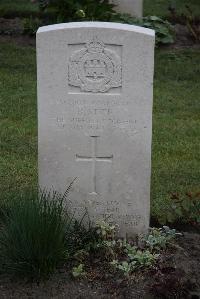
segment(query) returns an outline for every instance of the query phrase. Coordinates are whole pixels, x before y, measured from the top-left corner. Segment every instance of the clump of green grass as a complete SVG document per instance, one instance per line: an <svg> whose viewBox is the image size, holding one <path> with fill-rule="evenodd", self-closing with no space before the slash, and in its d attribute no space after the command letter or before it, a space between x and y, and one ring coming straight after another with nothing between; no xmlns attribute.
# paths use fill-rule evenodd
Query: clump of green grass
<svg viewBox="0 0 200 299"><path fill-rule="evenodd" d="M81 250L90 250L96 242L98 237L95 227L92 227L88 216L86 227L86 217L87 213L84 214L80 220L75 219L73 215L68 213L67 204L67 196L73 183L73 181L63 195L53 191L43 191L38 194L37 191L27 191L13 197L13 199L7 199L1 204L0 215L0 260L2 271L8 274L38 281L48 278L59 267Z"/></svg>
<svg viewBox="0 0 200 299"><path fill-rule="evenodd" d="M57 266L67 258L67 251L65 235L71 224L71 220L70 216L64 213L63 202L63 197L56 193L44 192L37 196L33 192L16 199L9 203L4 211L0 233L0 257L3 270L8 273L29 278L39 279L48 277L53 272L54 272Z"/></svg>

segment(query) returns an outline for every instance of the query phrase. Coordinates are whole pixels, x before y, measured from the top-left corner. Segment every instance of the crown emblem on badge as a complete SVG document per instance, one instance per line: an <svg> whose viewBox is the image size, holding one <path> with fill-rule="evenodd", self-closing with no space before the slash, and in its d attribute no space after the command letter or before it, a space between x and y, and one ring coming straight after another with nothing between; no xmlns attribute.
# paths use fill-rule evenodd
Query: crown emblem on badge
<svg viewBox="0 0 200 299"><path fill-rule="evenodd" d="M97 39L97 37L94 37L92 41L89 41L86 45L86 46L88 50L88 52L92 53L96 52L96 53L100 52L99 53L103 51L105 47L104 43Z"/></svg>
<svg viewBox="0 0 200 299"><path fill-rule="evenodd" d="M112 50L106 48L105 44L96 37L95 37L84 45L86 47L74 52L70 58L68 69L68 85L79 87L81 91L90 92L107 92L109 89L119 87L122 85L121 65L121 61L119 56Z"/></svg>

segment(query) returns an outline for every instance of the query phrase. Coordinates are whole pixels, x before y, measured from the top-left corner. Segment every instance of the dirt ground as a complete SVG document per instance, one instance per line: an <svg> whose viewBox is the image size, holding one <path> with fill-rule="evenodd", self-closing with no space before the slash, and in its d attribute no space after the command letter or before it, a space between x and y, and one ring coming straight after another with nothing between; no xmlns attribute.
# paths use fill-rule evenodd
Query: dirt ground
<svg viewBox="0 0 200 299"><path fill-rule="evenodd" d="M159 261L155 267L148 271L138 273L128 279L107 273L94 265L92 271L83 279L73 279L69 271L65 269L59 270L52 278L45 282L39 284L35 283L28 283L17 279L12 280L7 277L0 276L0 298L4 299L13 298L15 299L40 298L38 299L47 298L92 299L106 299L110 298L125 299L135 299L144 298L148 299L155 298L176 298L183 299L185 298L196 299L200 298L200 234L185 232L178 240L175 247L162 254Z"/></svg>

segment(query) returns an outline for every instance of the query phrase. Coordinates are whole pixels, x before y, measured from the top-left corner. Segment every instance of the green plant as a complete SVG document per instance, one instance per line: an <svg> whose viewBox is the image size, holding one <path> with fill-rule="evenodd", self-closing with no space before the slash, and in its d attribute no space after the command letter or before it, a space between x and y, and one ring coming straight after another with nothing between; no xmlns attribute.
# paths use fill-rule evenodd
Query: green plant
<svg viewBox="0 0 200 299"><path fill-rule="evenodd" d="M68 255L65 239L66 232L69 228L71 224L71 220L68 215L65 214L63 208L63 197L57 193L43 192L39 195L29 192L29 193L15 199L8 205L3 218L0 233L0 257L2 266L4 271L26 277L32 279L39 279L48 277L53 272L54 272L59 263L64 261Z"/></svg>
<svg viewBox="0 0 200 299"><path fill-rule="evenodd" d="M143 18L141 26L155 30L156 34L156 43L159 44L169 44L174 42L174 37L173 28L171 24L166 20L164 20L156 16L151 16Z"/></svg>
<svg viewBox="0 0 200 299"><path fill-rule="evenodd" d="M40 8L48 12L53 12L56 18L57 22L77 21L80 20L89 20L93 21L95 20L104 21L108 21L111 17L114 12L113 9L114 5L109 3L109 0L48 0L50 1L44 0L39 0Z"/></svg>
<svg viewBox="0 0 200 299"><path fill-rule="evenodd" d="M116 240L113 238L115 238L116 230L116 225L111 224L106 222L103 220L99 221L98 220L95 227L97 236L98 236L96 245L96 249L100 250L104 254L105 260L109 260L114 258L116 255L115 248L116 250Z"/></svg>
<svg viewBox="0 0 200 299"><path fill-rule="evenodd" d="M23 33L26 34L31 35L35 35L36 32L41 25L42 27L42 21L38 18L34 18L31 16L28 18L24 18L23 21Z"/></svg>
<svg viewBox="0 0 200 299"><path fill-rule="evenodd" d="M72 219L70 226L66 232L65 235L65 240L66 246L68 249L69 255L72 256L76 255L78 252L80 256L82 251L83 254L84 253L94 250L99 242L99 237L97 233L96 232L96 227L91 225L90 219L87 225L83 225L83 222L88 215L85 213L80 220L74 219Z"/></svg>
<svg viewBox="0 0 200 299"><path fill-rule="evenodd" d="M116 269L120 270L126 276L128 276L133 272L141 268L146 268L150 267L155 263L159 256L159 254L152 253L148 250L139 250L135 247L133 247L130 252L130 246L128 250L125 247L124 253L126 253L126 260L124 261L113 260L110 264Z"/></svg>
<svg viewBox="0 0 200 299"><path fill-rule="evenodd" d="M103 221L97 221L96 224L96 231L99 236L102 240L112 240L114 237L116 233L116 225L113 225L106 222L102 220Z"/></svg>
<svg viewBox="0 0 200 299"><path fill-rule="evenodd" d="M142 250L137 250L135 254L128 254L129 257L132 263L134 261L135 263L135 267L140 268L145 267L149 267L153 265L158 257L159 257L159 254L154 254L152 253L148 250L140 251Z"/></svg>
<svg viewBox="0 0 200 299"><path fill-rule="evenodd" d="M140 250L137 246L133 245L129 242L126 240L122 240L120 239L115 243L113 247L113 251L115 252L115 257L110 263L114 268L121 271L125 276L129 276L132 272L136 271L141 268L146 268L150 267L155 264L155 263L159 256L159 254L150 252L148 249L143 248L143 250Z"/></svg>
<svg viewBox="0 0 200 299"><path fill-rule="evenodd" d="M84 270L84 264L80 264L76 267L73 267L72 272L73 277L76 278L84 277L86 274L86 272Z"/></svg>
<svg viewBox="0 0 200 299"><path fill-rule="evenodd" d="M174 230L176 229L171 229L166 226L162 226L164 227L159 229L155 228L150 229L150 233L146 237L142 237L140 241L143 241L143 247L142 249L132 244L126 240L119 240L113 245L113 250L115 254L113 259L110 263L115 269L119 270L126 276L128 276L134 272L142 268L147 268L152 267L160 256L160 251L166 248L177 235L181 235Z"/></svg>
<svg viewBox="0 0 200 299"><path fill-rule="evenodd" d="M182 222L188 223L196 225L200 223L200 192L195 193L187 192L183 194L175 193L171 194L171 198L172 202L171 203L171 207L168 211L169 216L168 217L168 221L172 220L177 218Z"/></svg>
<svg viewBox="0 0 200 299"><path fill-rule="evenodd" d="M174 33L172 25L166 20L164 20L156 16L150 16L139 19L138 19L127 14L115 14L117 15L113 15L113 21L121 22L123 23L132 24L148 28L155 30L156 36L156 43L157 45L162 44L169 44L174 42Z"/></svg>
<svg viewBox="0 0 200 299"><path fill-rule="evenodd" d="M134 262L134 266L135 268L148 267L154 264L155 260L158 258L159 254L153 254L147 249L141 250L136 247L137 246L132 246L128 242L124 248L124 251L128 257L131 262Z"/></svg>
<svg viewBox="0 0 200 299"><path fill-rule="evenodd" d="M177 233L175 229L170 229L169 227L165 226L162 227L164 228L152 228L151 227L150 232L146 238L144 238L145 243L147 247L149 247L151 251L155 250L158 251L164 249L166 249L167 245L169 245L172 241L178 235L182 235L179 233Z"/></svg>
<svg viewBox="0 0 200 299"><path fill-rule="evenodd" d="M130 274L134 269L134 262L130 262L132 263L125 261L120 262L117 260L113 260L110 264L116 269L120 270L125 276L129 276Z"/></svg>

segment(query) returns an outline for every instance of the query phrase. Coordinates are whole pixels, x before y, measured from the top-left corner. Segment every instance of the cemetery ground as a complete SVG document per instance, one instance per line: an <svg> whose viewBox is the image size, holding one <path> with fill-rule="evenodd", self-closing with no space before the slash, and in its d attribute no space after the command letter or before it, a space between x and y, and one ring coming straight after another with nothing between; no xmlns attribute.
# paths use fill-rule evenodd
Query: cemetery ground
<svg viewBox="0 0 200 299"><path fill-rule="evenodd" d="M98 258L85 266L90 269L89 274L81 279L73 279L67 265L63 267L47 281L39 284L35 283L27 283L21 280L10 280L3 272L0 277L0 298L67 298L110 298L199 298L200 284L199 280L200 274L199 259L200 241L198 224L199 214L195 214L193 202L199 200L199 171L200 167L199 152L199 133L200 127L199 116L199 68L200 60L199 49L186 49L157 49L156 54L154 93L152 168L151 205L152 225L161 225L167 223L171 226L187 232L177 239L177 243L162 252L158 262L151 270L145 269L129 278L116 275L110 275L103 264L100 268ZM1 156L0 160L1 178L0 189L1 204L15 197L26 189L37 188L37 122L36 99L36 78L35 47L26 44L26 40L1 38L1 68L0 72L1 90ZM186 208L180 208L183 202ZM177 209L173 208L176 201Z"/></svg>
<svg viewBox="0 0 200 299"><path fill-rule="evenodd" d="M165 224L183 234L175 236L173 230L167 231L167 227L151 231L149 237L144 240L137 239L134 243L126 244L114 241L112 228L102 223L96 228L84 229L80 223L72 225L67 235L65 230L64 257L68 253L68 258L63 262L64 258L56 255L54 249L64 246L59 241L59 232L62 236L62 225L60 226L59 210L55 205L46 216L54 219L53 223L58 223L58 232L55 225L42 225L44 218L37 214L37 201L35 206L28 200L32 193L37 193L38 176L37 157L37 116L35 39L24 34L21 24L28 24L28 33L32 34L39 23L32 22L31 15L37 18L39 11L34 1L20 0L1 0L0 11L0 32L8 35L0 35L0 101L1 105L0 122L0 243L2 247L0 257L0 298L126 298L130 299L139 298L200 298L200 231L199 227L200 189L199 179L200 175L199 142L200 122L200 93L199 89L200 75L199 68L200 62L199 45L185 25L176 24L176 18L172 20L168 7L169 2L165 0L144 0L144 16L154 15L166 18L175 24L176 40L175 45L157 48L155 59L153 127L151 198L151 227L161 227ZM17 217L18 225L23 225L19 230L16 224L10 226L10 236L2 233L2 225L8 212ZM176 12L180 18L182 13L188 13L186 8L187 0L176 0ZM199 24L200 5L198 0L190 0L190 7ZM32 233L34 237L34 246L29 240ZM45 248L51 256L49 265ZM22 262L26 258L30 260L30 265ZM44 274L52 270L53 274L49 276ZM6 259L10 252L12 259ZM195 18L190 23L195 26ZM4 248L2 240L6 240ZM31 212L33 207L35 212ZM61 263L56 262L60 259Z"/></svg>

